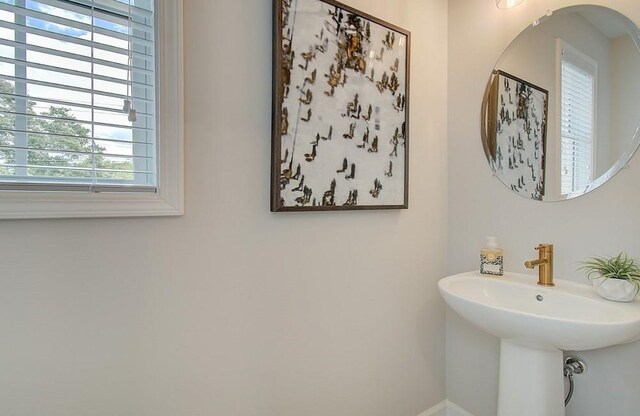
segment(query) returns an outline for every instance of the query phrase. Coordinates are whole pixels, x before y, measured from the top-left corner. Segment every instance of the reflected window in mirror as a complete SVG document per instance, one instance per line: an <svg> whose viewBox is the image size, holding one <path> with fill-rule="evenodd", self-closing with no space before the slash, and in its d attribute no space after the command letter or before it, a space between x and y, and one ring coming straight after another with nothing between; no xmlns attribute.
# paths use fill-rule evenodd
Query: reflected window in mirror
<svg viewBox="0 0 640 416"><path fill-rule="evenodd" d="M593 167L596 162L596 153L594 149L595 139L595 124L596 102L595 96L597 73L597 62L589 56L563 41L559 38L558 45L560 60L560 104L559 108L561 157L560 164L560 193L564 195L570 194L586 187L593 179Z"/></svg>

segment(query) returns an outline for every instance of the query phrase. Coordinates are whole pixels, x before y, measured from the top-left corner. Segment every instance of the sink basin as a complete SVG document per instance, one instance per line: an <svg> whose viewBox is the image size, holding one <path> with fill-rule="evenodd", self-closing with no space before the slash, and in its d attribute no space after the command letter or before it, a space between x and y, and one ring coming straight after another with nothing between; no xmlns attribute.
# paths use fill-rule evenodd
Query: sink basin
<svg viewBox="0 0 640 416"><path fill-rule="evenodd" d="M555 287L545 287L537 285L537 276L512 273L507 273L502 277L484 276L475 271L442 278L438 284L441 295L452 309L475 326L501 339L498 404L498 416L564 416L563 350L585 350L607 347L637 340L640 336L640 302L624 303L611 302L600 298L592 287L562 280L555 280Z"/></svg>
<svg viewBox="0 0 640 416"><path fill-rule="evenodd" d="M444 278L439 283L440 293L451 308L475 326L495 336L532 347L565 350L584 350L601 348L633 341L640 336L640 302L620 303L608 301L599 297L591 286L555 279L556 287L540 287L535 276L507 272L504 277L488 277L473 271Z"/></svg>

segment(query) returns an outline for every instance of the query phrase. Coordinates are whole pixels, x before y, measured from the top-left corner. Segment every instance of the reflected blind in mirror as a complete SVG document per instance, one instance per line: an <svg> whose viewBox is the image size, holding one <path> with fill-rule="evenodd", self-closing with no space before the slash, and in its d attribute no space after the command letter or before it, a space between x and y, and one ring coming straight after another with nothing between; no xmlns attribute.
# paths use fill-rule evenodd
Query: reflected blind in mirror
<svg viewBox="0 0 640 416"><path fill-rule="evenodd" d="M584 188L593 180L593 159L595 100L595 81L596 67L595 62L591 63L586 56L582 56L565 44L562 51L561 74L561 106L560 110L561 130L561 194L568 194Z"/></svg>

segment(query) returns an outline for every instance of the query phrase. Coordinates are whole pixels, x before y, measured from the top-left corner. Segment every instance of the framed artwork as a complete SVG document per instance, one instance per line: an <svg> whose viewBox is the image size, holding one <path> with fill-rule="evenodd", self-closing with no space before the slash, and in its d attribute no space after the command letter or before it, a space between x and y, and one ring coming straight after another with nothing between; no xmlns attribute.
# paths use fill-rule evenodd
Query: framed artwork
<svg viewBox="0 0 640 416"><path fill-rule="evenodd" d="M410 54L410 32L333 0L274 0L274 45L271 201L271 210L275 212L374 209L408 209L409 58Z"/></svg>
<svg viewBox="0 0 640 416"><path fill-rule="evenodd" d="M498 69L493 75L487 104L486 151L493 170L500 179L515 192L531 199L541 200L545 192L545 156L547 129L548 91Z"/></svg>

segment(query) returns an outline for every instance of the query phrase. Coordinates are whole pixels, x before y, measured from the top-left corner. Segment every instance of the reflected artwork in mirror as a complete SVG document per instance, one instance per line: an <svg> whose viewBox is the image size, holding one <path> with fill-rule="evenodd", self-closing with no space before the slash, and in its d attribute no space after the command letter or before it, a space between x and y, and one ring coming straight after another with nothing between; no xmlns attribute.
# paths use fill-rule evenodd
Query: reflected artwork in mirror
<svg viewBox="0 0 640 416"><path fill-rule="evenodd" d="M557 10L540 18L518 35L503 53L490 76L482 106L482 141L489 164L495 175L516 194L538 201L560 201L580 196L597 188L626 166L639 145L640 108L636 105L640 92L640 29L624 15L606 7L590 5L578 5Z"/></svg>
<svg viewBox="0 0 640 416"><path fill-rule="evenodd" d="M545 192L544 169L547 115L548 91L499 70L493 76L487 112L487 138L485 142L493 170L509 184L512 191L532 199L541 200Z"/></svg>

